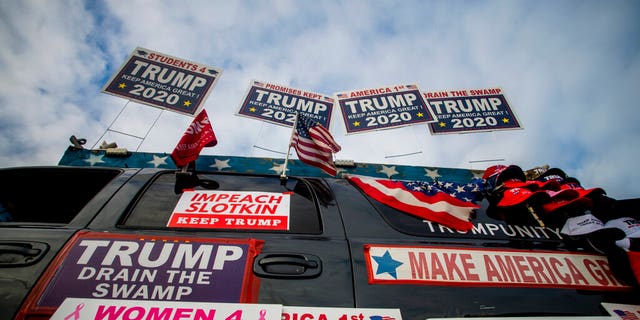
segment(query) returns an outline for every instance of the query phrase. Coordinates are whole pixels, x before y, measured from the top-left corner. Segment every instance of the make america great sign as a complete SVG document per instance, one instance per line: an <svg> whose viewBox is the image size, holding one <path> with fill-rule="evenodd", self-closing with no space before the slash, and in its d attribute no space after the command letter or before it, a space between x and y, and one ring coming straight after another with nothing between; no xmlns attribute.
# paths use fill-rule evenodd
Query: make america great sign
<svg viewBox="0 0 640 320"><path fill-rule="evenodd" d="M122 97L134 101L156 107L192 116L196 114L203 108L203 104L222 73L222 69L156 52L148 49L137 47L118 71L103 87L102 92Z"/></svg>

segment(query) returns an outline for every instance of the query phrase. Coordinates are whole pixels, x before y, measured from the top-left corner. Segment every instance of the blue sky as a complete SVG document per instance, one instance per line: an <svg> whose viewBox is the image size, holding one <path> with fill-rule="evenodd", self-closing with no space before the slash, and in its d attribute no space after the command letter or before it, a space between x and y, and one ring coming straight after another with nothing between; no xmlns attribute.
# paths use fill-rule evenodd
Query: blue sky
<svg viewBox="0 0 640 320"><path fill-rule="evenodd" d="M545 164L561 168L581 181L585 187L602 187L614 198L640 197L640 172L638 168L640 128L640 2L631 0L595 1L136 1L0 1L0 167L57 164L72 135L87 138L89 147L95 145L127 101L100 92L101 87L137 46L221 68L225 71L205 104L219 140L218 146L204 150L202 154L265 157L283 157L263 149L285 151L290 131L286 128L235 115L251 80L259 80L325 94L400 84L416 83L422 91L453 90L501 87L525 129L487 133L431 135L425 125L348 135L336 108L330 130L343 149L336 157L361 162L481 169L496 163L478 163L473 161L487 159L505 159L504 164L516 164L526 169ZM128 149L149 152L171 152L192 118L130 102L112 128L140 136L148 135L144 141L110 132L103 139ZM156 126L148 130L158 115Z"/></svg>

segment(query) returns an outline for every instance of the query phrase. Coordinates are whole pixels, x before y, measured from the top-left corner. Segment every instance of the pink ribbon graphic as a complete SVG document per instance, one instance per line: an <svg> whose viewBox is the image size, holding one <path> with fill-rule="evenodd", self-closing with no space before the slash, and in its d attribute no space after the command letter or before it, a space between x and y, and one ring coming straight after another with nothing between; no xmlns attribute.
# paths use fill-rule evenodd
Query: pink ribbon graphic
<svg viewBox="0 0 640 320"><path fill-rule="evenodd" d="M266 311L265 309L261 309L259 312L259 320L265 320Z"/></svg>
<svg viewBox="0 0 640 320"><path fill-rule="evenodd" d="M84 307L85 306L84 303L81 303L77 305L74 311L65 317L64 320L79 320L80 318L80 309L81 311Z"/></svg>

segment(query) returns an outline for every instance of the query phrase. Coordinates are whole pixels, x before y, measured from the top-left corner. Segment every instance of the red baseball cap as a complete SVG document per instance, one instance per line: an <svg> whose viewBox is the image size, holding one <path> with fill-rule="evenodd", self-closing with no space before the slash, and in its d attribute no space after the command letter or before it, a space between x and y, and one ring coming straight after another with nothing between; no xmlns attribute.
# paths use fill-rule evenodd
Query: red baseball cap
<svg viewBox="0 0 640 320"><path fill-rule="evenodd" d="M566 173L562 170L558 168L551 168L540 175L536 180L539 181L544 182L552 180L556 180L556 181L560 182L566 179L567 177Z"/></svg>
<svg viewBox="0 0 640 320"><path fill-rule="evenodd" d="M556 191L560 190L561 185L557 180L553 180L543 181L534 180L520 181L515 179L511 179L503 182L504 186L508 188L520 188L524 187L533 190L552 190Z"/></svg>
<svg viewBox="0 0 640 320"><path fill-rule="evenodd" d="M589 197L593 195L603 195L607 193L601 188L597 188L585 189L576 178L570 177L563 181L563 182L560 186L560 190L568 190L566 189L576 190L579 194L580 197Z"/></svg>
<svg viewBox="0 0 640 320"><path fill-rule="evenodd" d="M523 203L526 201L532 202L535 201L545 201L550 198L549 194L544 191L533 191L526 188L515 188L506 189L501 199L497 204L498 207L508 207L518 205Z"/></svg>
<svg viewBox="0 0 640 320"><path fill-rule="evenodd" d="M491 189L499 186L505 181L511 180L522 181L526 181L525 175L523 171L519 166L513 165L506 166L504 165L495 165L486 169L484 173L482 178L486 181Z"/></svg>
<svg viewBox="0 0 640 320"><path fill-rule="evenodd" d="M551 213L557 210L562 209L584 209L585 211L592 208L593 204L589 198L581 197L578 191L571 189L565 189L558 191L545 191L550 195L550 200L546 203L542 205L543 209L546 213Z"/></svg>

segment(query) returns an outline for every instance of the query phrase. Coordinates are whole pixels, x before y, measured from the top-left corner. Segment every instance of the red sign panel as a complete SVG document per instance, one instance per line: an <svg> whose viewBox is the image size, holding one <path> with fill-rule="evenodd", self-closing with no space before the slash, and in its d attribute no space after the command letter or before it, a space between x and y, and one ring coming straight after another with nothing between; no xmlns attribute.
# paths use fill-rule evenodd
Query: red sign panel
<svg viewBox="0 0 640 320"><path fill-rule="evenodd" d="M179 200L167 224L168 227L185 228L224 229L282 230L289 230L290 204L290 193L227 191L196 190L198 191L185 191Z"/></svg>

